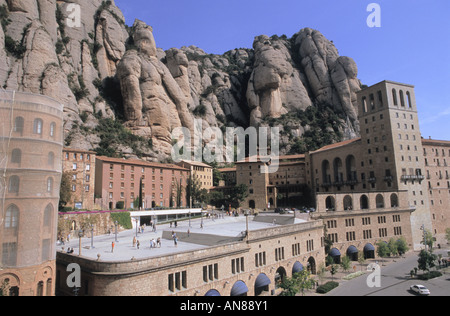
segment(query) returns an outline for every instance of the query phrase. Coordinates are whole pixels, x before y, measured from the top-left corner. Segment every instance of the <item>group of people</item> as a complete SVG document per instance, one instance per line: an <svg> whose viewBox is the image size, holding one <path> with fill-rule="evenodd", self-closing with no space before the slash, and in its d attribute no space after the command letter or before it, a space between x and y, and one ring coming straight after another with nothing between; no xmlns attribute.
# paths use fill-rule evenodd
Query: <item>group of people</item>
<svg viewBox="0 0 450 316"><path fill-rule="evenodd" d="M161 248L161 238L158 237L156 240L154 238L150 240L150 248ZM133 239L132 246L138 248L136 249L140 249L140 241L134 235Z"/></svg>

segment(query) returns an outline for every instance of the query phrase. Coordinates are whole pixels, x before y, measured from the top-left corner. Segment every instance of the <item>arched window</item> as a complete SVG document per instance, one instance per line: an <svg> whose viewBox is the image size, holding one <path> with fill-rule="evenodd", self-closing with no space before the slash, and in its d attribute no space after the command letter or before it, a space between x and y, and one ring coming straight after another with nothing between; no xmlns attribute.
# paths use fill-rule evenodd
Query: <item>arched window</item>
<svg viewBox="0 0 450 316"><path fill-rule="evenodd" d="M397 106L398 106L397 92L396 89L392 89L393 99L394 105Z"/></svg>
<svg viewBox="0 0 450 316"><path fill-rule="evenodd" d="M20 180L18 176L11 176L9 180L9 184L8 188L9 193L18 193L19 191L20 184Z"/></svg>
<svg viewBox="0 0 450 316"><path fill-rule="evenodd" d="M353 208L353 201L351 196L348 195L344 197L344 210L352 210Z"/></svg>
<svg viewBox="0 0 450 316"><path fill-rule="evenodd" d="M367 103L367 99L368 98L364 97L362 99L362 107L363 113L367 113L368 111Z"/></svg>
<svg viewBox="0 0 450 316"><path fill-rule="evenodd" d="M377 91L378 101L378 105L379 107L383 107L383 95L381 91Z"/></svg>
<svg viewBox="0 0 450 316"><path fill-rule="evenodd" d="M370 106L371 110L375 110L375 99L374 94L370 94Z"/></svg>
<svg viewBox="0 0 450 316"><path fill-rule="evenodd" d="M326 184L331 184L331 183L330 164L328 160L324 160L322 163L322 167L323 183Z"/></svg>
<svg viewBox="0 0 450 316"><path fill-rule="evenodd" d="M335 158L333 162L334 177L334 181L337 183L341 183L344 181L344 177L342 160L339 158Z"/></svg>
<svg viewBox="0 0 450 316"><path fill-rule="evenodd" d="M369 209L369 201L367 196L366 195L362 195L360 199L360 207L362 210L367 209Z"/></svg>
<svg viewBox="0 0 450 316"><path fill-rule="evenodd" d="M347 180L350 181L354 182L357 181L356 161L354 156L353 155L349 155L346 159L346 164Z"/></svg>
<svg viewBox="0 0 450 316"><path fill-rule="evenodd" d="M54 166L54 162L55 156L53 152L50 152L48 155L48 165L53 168Z"/></svg>
<svg viewBox="0 0 450 316"><path fill-rule="evenodd" d="M384 208L384 197L380 194L379 193L376 197L376 207L379 208Z"/></svg>
<svg viewBox="0 0 450 316"><path fill-rule="evenodd" d="M48 193L52 193L53 191L53 184L54 182L53 177L52 179L51 177L47 179L47 191Z"/></svg>
<svg viewBox="0 0 450 316"><path fill-rule="evenodd" d="M54 137L55 136L56 124L57 123L52 122L50 126L50 137Z"/></svg>
<svg viewBox="0 0 450 316"><path fill-rule="evenodd" d="M16 205L12 205L10 206L9 206L6 212L5 220L4 225L5 229L13 229L11 228L17 229L19 224L19 210L17 206Z"/></svg>
<svg viewBox="0 0 450 316"><path fill-rule="evenodd" d="M335 211L335 201L334 197L330 196L329 195L326 199L326 207L327 211Z"/></svg>
<svg viewBox="0 0 450 316"><path fill-rule="evenodd" d="M394 208L398 207L399 205L398 198L397 194L393 193L395 194L392 194L390 198L391 202L391 207Z"/></svg>
<svg viewBox="0 0 450 316"><path fill-rule="evenodd" d="M412 104L410 92L408 90L406 93L407 98L408 106L411 110L412 107Z"/></svg>
<svg viewBox="0 0 450 316"><path fill-rule="evenodd" d="M51 227L53 222L52 217L53 219L53 213L54 209L52 204L48 204L44 212L44 217L43 226L46 227Z"/></svg>
<svg viewBox="0 0 450 316"><path fill-rule="evenodd" d="M23 133L24 125L24 121L23 117L16 117L15 120L14 128L14 132L20 133L21 134Z"/></svg>
<svg viewBox="0 0 450 316"><path fill-rule="evenodd" d="M33 129L33 133L35 134L42 135L43 129L43 123L42 119L35 119L34 122Z"/></svg>
<svg viewBox="0 0 450 316"><path fill-rule="evenodd" d="M402 90L400 90L400 102L402 107L405 107L405 103L404 94Z"/></svg>
<svg viewBox="0 0 450 316"><path fill-rule="evenodd" d="M13 149L11 156L11 163L19 163L20 165L21 161L22 153L20 149Z"/></svg>

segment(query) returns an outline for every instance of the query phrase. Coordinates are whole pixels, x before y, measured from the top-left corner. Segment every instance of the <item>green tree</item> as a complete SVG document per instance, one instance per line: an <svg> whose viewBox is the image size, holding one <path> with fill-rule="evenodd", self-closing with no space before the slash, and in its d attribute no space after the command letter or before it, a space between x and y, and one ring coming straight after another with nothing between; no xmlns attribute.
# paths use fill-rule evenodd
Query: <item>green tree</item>
<svg viewBox="0 0 450 316"><path fill-rule="evenodd" d="M190 176L187 181L186 190L186 203L190 208L191 204L191 198L192 200L192 206L193 206L198 203L202 203L207 201L207 190L201 188L201 184L200 179L194 176L190 175Z"/></svg>
<svg viewBox="0 0 450 316"><path fill-rule="evenodd" d="M396 240L393 238L391 238L388 243L389 252L391 256L397 256L399 252L398 250L398 246Z"/></svg>
<svg viewBox="0 0 450 316"><path fill-rule="evenodd" d="M401 238L396 241L396 242L398 253L401 256L409 251L409 248L406 240L405 237L402 236Z"/></svg>
<svg viewBox="0 0 450 316"><path fill-rule="evenodd" d="M435 267L435 261L437 260L437 256L435 255L430 251L423 250L419 253L418 266L420 270L429 272L431 268Z"/></svg>
<svg viewBox="0 0 450 316"><path fill-rule="evenodd" d="M211 191L209 194L209 204L214 206L218 208L222 207L220 206L226 204L225 197L224 193L221 191Z"/></svg>
<svg viewBox="0 0 450 316"><path fill-rule="evenodd" d="M324 243L325 255L328 255L330 252L333 246L333 243L328 233L327 225L324 225Z"/></svg>
<svg viewBox="0 0 450 316"><path fill-rule="evenodd" d="M348 272L348 269L349 271L351 265L351 261L349 257L347 256L343 256L341 259L341 266L343 270L343 271Z"/></svg>
<svg viewBox="0 0 450 316"><path fill-rule="evenodd" d="M378 256L382 258L386 258L389 256L390 252L389 248L387 243L383 241L379 241L377 244L377 252Z"/></svg>
<svg viewBox="0 0 450 316"><path fill-rule="evenodd" d="M321 285L322 283L325 278L326 271L326 267L324 263L321 263L318 268L317 271L317 276L319 279Z"/></svg>
<svg viewBox="0 0 450 316"><path fill-rule="evenodd" d="M285 278L280 286L284 290L281 295L284 296L294 296L301 291L303 297L305 291L313 288L315 282L312 278L310 272L306 270L303 270L294 274L292 278Z"/></svg>
<svg viewBox="0 0 450 316"><path fill-rule="evenodd" d="M429 231L425 229L424 228L423 238L424 238L421 242L421 244L425 245L427 248L428 246L431 251L433 248L433 242L434 242L432 233Z"/></svg>
<svg viewBox="0 0 450 316"><path fill-rule="evenodd" d="M338 271L338 265L334 264L332 264L329 269L331 270L329 270L332 276L332 280L334 280L334 276Z"/></svg>
<svg viewBox="0 0 450 316"><path fill-rule="evenodd" d="M387 243L383 241L379 241L377 244L377 255L382 258L387 258L390 253L390 251Z"/></svg>
<svg viewBox="0 0 450 316"><path fill-rule="evenodd" d="M177 207L181 207L182 203L182 197L184 188L183 188L181 183L182 179L180 179L180 182L176 181L176 197L175 195L176 203Z"/></svg>
<svg viewBox="0 0 450 316"><path fill-rule="evenodd" d="M248 186L244 184L241 184L234 187L231 192L230 199L231 203L233 207L240 207L242 203L248 196Z"/></svg>
<svg viewBox="0 0 450 316"><path fill-rule="evenodd" d="M71 201L72 197L72 189L71 185L72 179L72 172L66 171L67 172L63 172L61 180L60 189L60 195L59 208L62 209Z"/></svg>

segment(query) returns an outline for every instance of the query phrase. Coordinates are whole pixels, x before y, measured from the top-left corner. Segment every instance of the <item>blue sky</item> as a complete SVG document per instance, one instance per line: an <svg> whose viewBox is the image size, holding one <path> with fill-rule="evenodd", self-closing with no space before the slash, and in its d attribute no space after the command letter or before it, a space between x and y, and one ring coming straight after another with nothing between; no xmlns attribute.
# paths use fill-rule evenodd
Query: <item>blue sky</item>
<svg viewBox="0 0 450 316"><path fill-rule="evenodd" d="M207 53L221 54L235 48L251 48L255 35L286 35L290 37L306 26L321 31L325 37L334 42L339 51L340 55L352 57L357 63L359 70L359 78L364 84L371 85L386 79L415 85L422 135L427 138L450 140L450 0L260 0L115 0L116 5L124 12L127 25L132 25L135 18L142 20L153 27L157 46L166 50L170 48L194 45L201 48ZM369 28L366 21L370 13L366 9L370 3L378 3L381 9L381 28Z"/></svg>

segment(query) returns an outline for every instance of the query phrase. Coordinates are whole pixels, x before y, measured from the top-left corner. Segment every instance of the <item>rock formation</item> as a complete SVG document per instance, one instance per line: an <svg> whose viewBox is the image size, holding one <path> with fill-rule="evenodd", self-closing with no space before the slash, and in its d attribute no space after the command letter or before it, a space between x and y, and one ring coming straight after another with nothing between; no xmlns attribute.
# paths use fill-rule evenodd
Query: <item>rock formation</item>
<svg viewBox="0 0 450 316"><path fill-rule="evenodd" d="M361 85L357 77L357 66L351 58L339 56L336 47L319 32L311 29L304 29L289 39L285 36L256 36L252 49L233 49L222 55L208 54L195 46L175 48L165 51L158 49L150 26L137 20L132 27L128 27L120 10L112 1L93 0L89 1L79 0L64 1L50 0L0 0L0 84L3 88L45 94L64 104L66 145L82 149L95 149L103 144L97 127L106 119L123 121L128 130L149 146L122 144L115 149L130 157L137 156L151 160L160 160L169 155L172 143L171 133L174 128L184 126L192 130L194 118L203 120L203 128L212 127L242 126L277 125L282 127L286 141L285 151L290 151L293 139L299 139L309 128L308 124L292 117L292 113L301 113L311 107L330 109L339 117L336 128L327 128L332 132L337 130L346 135L358 134L356 94ZM68 20L72 16L71 3L80 6L79 26L69 25Z"/></svg>
<svg viewBox="0 0 450 316"><path fill-rule="evenodd" d="M141 127L148 130L148 136L153 138L153 145L169 154L171 150L171 133L174 128L185 126L193 132L193 119L187 107L188 98L172 75L167 67L157 58L157 50L151 27L142 22L137 20L133 26L133 40L138 50L128 50L118 64L117 73L121 86L124 105L125 117L129 125ZM178 58L181 63L186 64L185 58ZM181 69L181 65L177 69Z"/></svg>

